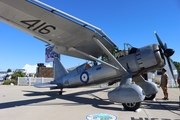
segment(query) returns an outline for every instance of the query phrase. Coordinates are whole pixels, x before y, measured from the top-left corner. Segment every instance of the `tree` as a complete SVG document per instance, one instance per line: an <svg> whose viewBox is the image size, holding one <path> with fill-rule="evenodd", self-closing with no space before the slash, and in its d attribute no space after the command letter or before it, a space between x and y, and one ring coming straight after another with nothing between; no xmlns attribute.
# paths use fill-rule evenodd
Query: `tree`
<svg viewBox="0 0 180 120"><path fill-rule="evenodd" d="M18 77L25 77L26 74L21 71L16 71L11 75L11 79L18 80Z"/></svg>
<svg viewBox="0 0 180 120"><path fill-rule="evenodd" d="M177 69L178 73L180 73L180 62L173 61L173 62Z"/></svg>
<svg viewBox="0 0 180 120"><path fill-rule="evenodd" d="M10 68L6 71L8 72L12 72L12 70Z"/></svg>

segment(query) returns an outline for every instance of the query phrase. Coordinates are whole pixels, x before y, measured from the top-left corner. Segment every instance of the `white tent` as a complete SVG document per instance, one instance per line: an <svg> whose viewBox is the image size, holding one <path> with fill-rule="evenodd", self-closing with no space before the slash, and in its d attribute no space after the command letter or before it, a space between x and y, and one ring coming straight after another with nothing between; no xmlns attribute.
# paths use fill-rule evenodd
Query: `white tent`
<svg viewBox="0 0 180 120"><path fill-rule="evenodd" d="M36 73L37 65L31 65L27 64L21 69L25 69L26 73ZM46 67L53 67L49 64L47 64Z"/></svg>
<svg viewBox="0 0 180 120"><path fill-rule="evenodd" d="M47 64L46 67L53 67L49 64Z"/></svg>
<svg viewBox="0 0 180 120"><path fill-rule="evenodd" d="M37 65L31 65L27 64L21 69L25 69L26 73L36 73L36 71Z"/></svg>

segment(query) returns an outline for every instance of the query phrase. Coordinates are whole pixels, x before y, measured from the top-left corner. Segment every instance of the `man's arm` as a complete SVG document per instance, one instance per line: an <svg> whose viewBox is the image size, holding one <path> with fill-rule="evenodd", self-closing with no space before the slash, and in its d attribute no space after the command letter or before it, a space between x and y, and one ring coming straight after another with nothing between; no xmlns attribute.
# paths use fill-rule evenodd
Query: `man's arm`
<svg viewBox="0 0 180 120"><path fill-rule="evenodd" d="M165 86L167 89L169 77L166 73L166 86Z"/></svg>
<svg viewBox="0 0 180 120"><path fill-rule="evenodd" d="M180 74L178 77L177 83L178 81L179 86L178 86L180 89Z"/></svg>

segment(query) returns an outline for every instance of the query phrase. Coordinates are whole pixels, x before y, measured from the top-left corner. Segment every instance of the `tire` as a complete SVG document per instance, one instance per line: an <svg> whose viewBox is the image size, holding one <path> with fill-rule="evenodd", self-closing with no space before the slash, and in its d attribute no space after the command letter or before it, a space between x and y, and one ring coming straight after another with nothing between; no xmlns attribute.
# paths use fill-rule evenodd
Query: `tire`
<svg viewBox="0 0 180 120"><path fill-rule="evenodd" d="M123 106L126 110L133 111L137 110L140 106L141 104L141 102L135 102L133 103L122 103Z"/></svg>
<svg viewBox="0 0 180 120"><path fill-rule="evenodd" d="M62 95L62 91L59 91L58 94L61 95Z"/></svg>
<svg viewBox="0 0 180 120"><path fill-rule="evenodd" d="M153 100L156 96L156 94L151 94L153 95L149 95L145 96L145 99L143 100Z"/></svg>

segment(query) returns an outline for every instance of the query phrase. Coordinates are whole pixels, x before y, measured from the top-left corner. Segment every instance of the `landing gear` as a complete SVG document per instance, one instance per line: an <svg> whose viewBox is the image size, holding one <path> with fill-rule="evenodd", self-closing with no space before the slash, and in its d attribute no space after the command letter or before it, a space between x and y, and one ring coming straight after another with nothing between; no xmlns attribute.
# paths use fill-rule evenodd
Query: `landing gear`
<svg viewBox="0 0 180 120"><path fill-rule="evenodd" d="M58 91L59 95L62 95L63 91L62 87L59 92Z"/></svg>
<svg viewBox="0 0 180 120"><path fill-rule="evenodd" d="M156 94L151 94L153 95L147 95L145 96L145 100L153 100L156 96Z"/></svg>
<svg viewBox="0 0 180 120"><path fill-rule="evenodd" d="M133 111L137 110L140 106L141 104L141 102L134 102L132 103L122 103L123 106L126 110Z"/></svg>

